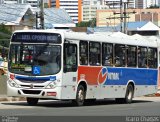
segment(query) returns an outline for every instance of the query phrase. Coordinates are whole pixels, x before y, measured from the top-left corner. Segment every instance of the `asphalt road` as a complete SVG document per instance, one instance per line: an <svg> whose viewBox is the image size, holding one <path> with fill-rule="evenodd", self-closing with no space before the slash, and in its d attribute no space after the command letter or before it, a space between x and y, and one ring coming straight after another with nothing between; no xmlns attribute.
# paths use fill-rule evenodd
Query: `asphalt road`
<svg viewBox="0 0 160 122"><path fill-rule="evenodd" d="M0 116L48 116L160 116L160 97L142 97L134 99L134 100L132 104L119 104L115 103L115 101L110 99L97 101L96 102L92 104L88 104L84 106L80 107L72 106L71 102L57 101L40 101L37 106L28 106L26 102L1 102L0 105Z"/></svg>

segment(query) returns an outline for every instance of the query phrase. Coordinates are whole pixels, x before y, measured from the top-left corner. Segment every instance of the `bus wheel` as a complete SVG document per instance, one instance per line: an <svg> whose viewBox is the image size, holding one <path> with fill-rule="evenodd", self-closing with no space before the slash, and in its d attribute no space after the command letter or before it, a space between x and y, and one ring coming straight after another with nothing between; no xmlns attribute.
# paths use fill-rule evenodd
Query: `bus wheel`
<svg viewBox="0 0 160 122"><path fill-rule="evenodd" d="M130 83L127 87L126 94L125 93L125 98L116 98L116 102L119 103L125 103L130 104L132 101L134 93L134 89L132 85Z"/></svg>
<svg viewBox="0 0 160 122"><path fill-rule="evenodd" d="M130 83L127 87L125 98L125 103L126 103L130 104L132 101L134 93L134 89L132 85Z"/></svg>
<svg viewBox="0 0 160 122"><path fill-rule="evenodd" d="M39 99L37 98L27 98L27 101L28 105L35 106L33 105L37 105Z"/></svg>
<svg viewBox="0 0 160 122"><path fill-rule="evenodd" d="M81 85L79 85L77 89L76 98L77 99L73 101L74 104L78 106L83 106L85 98L85 94L86 94L83 86Z"/></svg>

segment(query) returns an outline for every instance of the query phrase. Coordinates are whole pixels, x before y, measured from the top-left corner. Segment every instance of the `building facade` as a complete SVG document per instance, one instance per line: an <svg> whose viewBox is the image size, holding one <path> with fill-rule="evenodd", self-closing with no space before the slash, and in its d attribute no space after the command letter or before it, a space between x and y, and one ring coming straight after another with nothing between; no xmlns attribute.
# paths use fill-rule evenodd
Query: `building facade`
<svg viewBox="0 0 160 122"><path fill-rule="evenodd" d="M75 23L81 22L82 20L82 15L81 17L82 13L82 6L81 8L82 4L82 0L50 0L49 3L49 7L53 7L65 9L66 11Z"/></svg>
<svg viewBox="0 0 160 122"><path fill-rule="evenodd" d="M96 18L96 10L99 9L106 9L110 8L106 5L103 5L105 4L101 1L103 0L83 0L82 11L82 21L88 21L93 19Z"/></svg>
<svg viewBox="0 0 160 122"><path fill-rule="evenodd" d="M126 15L130 18L125 19L127 20L127 22L144 21L150 21L154 23L155 25L160 26L160 9L127 9L127 12L132 13L134 11L137 13L133 14ZM115 15L114 16L114 12L117 12L118 14L119 10L117 9L109 9L107 10L97 10L96 25L100 27L101 26L115 26L119 24L120 24L120 17L119 19L120 15L119 14Z"/></svg>
<svg viewBox="0 0 160 122"><path fill-rule="evenodd" d="M36 8L39 7L39 1L37 0L27 0L23 2L26 2L24 3L30 4L32 8Z"/></svg>

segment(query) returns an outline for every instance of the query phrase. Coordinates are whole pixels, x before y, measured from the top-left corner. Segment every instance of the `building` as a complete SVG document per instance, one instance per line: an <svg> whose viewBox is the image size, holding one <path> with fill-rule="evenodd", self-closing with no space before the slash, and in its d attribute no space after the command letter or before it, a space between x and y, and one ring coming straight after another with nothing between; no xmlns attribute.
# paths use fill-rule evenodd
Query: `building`
<svg viewBox="0 0 160 122"><path fill-rule="evenodd" d="M39 5L39 0L0 0L0 4L29 4L32 6L30 7L37 8Z"/></svg>
<svg viewBox="0 0 160 122"><path fill-rule="evenodd" d="M104 4L109 6L109 8L113 9L120 8L120 0L104 0ZM127 7L128 8L135 8L135 0L129 0ZM127 0L122 0L122 2L127 2Z"/></svg>
<svg viewBox="0 0 160 122"><path fill-rule="evenodd" d="M9 4L1 4L0 7L0 24L3 24L11 31L19 30L28 28L32 28L35 23L35 18L33 17L35 17L31 9L31 6L30 5L22 4L12 4L12 6Z"/></svg>
<svg viewBox="0 0 160 122"><path fill-rule="evenodd" d="M145 8L149 8L151 6L156 6L154 5L159 6L160 4L159 5L160 1L160 0L135 0L135 8L144 9Z"/></svg>
<svg viewBox="0 0 160 122"><path fill-rule="evenodd" d="M108 6L107 5L103 5L105 4L103 3L99 0L100 1L96 0L83 0L82 11L82 21L88 21L94 19L92 18L96 18L96 10L99 9L108 9Z"/></svg>
<svg viewBox="0 0 160 122"><path fill-rule="evenodd" d="M3 0L3 4L17 4L19 2L16 0Z"/></svg>
<svg viewBox="0 0 160 122"><path fill-rule="evenodd" d="M150 21L154 23L155 25L160 26L160 9L127 9L126 11L130 13L137 12L134 14L130 14L126 16L130 17L126 19L127 21L127 22L144 21ZM117 12L117 13L120 11L117 9L109 9L107 10L97 10L97 15L96 19L97 17L96 23L97 21L96 25L100 27L101 26L115 26L119 24L120 24L120 17L119 19L120 15L119 14L116 15L113 13Z"/></svg>
<svg viewBox="0 0 160 122"><path fill-rule="evenodd" d="M82 4L82 0L50 0L49 3L49 7L53 7L65 9L66 11L75 23L81 22L82 20L82 15L81 17L82 13L82 6L81 8Z"/></svg>
<svg viewBox="0 0 160 122"><path fill-rule="evenodd" d="M45 8L44 11L44 16L45 20L44 21L46 26L49 25L50 25L54 28L66 27L70 28L68 27L75 27L76 25L72 20L68 13L63 9L51 8Z"/></svg>
<svg viewBox="0 0 160 122"><path fill-rule="evenodd" d="M27 29L32 29L36 27L36 17L35 12L39 11L39 9L37 8L32 8L30 5L26 4L13 4L11 8L9 4L1 4L0 7L0 24L4 24L10 31L20 30ZM67 12L63 9L49 8L45 8L44 11L44 20L45 28L49 28L60 27L75 27L75 24L70 17ZM37 24L39 24L38 21Z"/></svg>
<svg viewBox="0 0 160 122"><path fill-rule="evenodd" d="M153 23L149 21L139 21L135 22L127 22L126 25L125 32L129 35L139 34L145 36L154 36L152 35L156 36L158 35L159 37L160 28L156 25ZM121 30L121 26L120 24L116 26L112 26L98 27L93 27L95 28L88 27L87 30L89 32L93 32L91 33L96 32L120 32ZM124 31L124 22L122 25L123 30L122 28L123 33Z"/></svg>
<svg viewBox="0 0 160 122"><path fill-rule="evenodd" d="M0 4L4 3L3 2L3 0L0 0Z"/></svg>
<svg viewBox="0 0 160 122"><path fill-rule="evenodd" d="M26 2L24 3L30 4L33 8L37 8L39 5L39 1L37 0L27 0L23 2Z"/></svg>
<svg viewBox="0 0 160 122"><path fill-rule="evenodd" d="M148 8L151 6L156 6L154 5L159 6L160 4L160 0L122 0L122 2L128 2L127 8L137 8L141 9ZM113 9L120 8L120 0L104 0L105 4L109 6L109 7Z"/></svg>

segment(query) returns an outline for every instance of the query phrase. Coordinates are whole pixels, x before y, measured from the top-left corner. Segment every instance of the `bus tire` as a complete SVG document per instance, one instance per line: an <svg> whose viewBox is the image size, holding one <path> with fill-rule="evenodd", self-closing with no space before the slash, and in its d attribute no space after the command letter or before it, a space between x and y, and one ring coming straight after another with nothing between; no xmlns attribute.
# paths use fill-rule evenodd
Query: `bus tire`
<svg viewBox="0 0 160 122"><path fill-rule="evenodd" d="M83 85L79 85L77 89L76 98L77 99L73 100L74 105L79 106L83 106L85 98L86 93Z"/></svg>
<svg viewBox="0 0 160 122"><path fill-rule="evenodd" d="M28 105L32 106L37 105L39 99L37 98L31 98L27 97L27 101Z"/></svg>
<svg viewBox="0 0 160 122"><path fill-rule="evenodd" d="M134 93L134 89L132 85L133 84L129 84L127 87L125 98L125 103L129 104L133 102L132 101Z"/></svg>
<svg viewBox="0 0 160 122"><path fill-rule="evenodd" d="M132 85L130 83L127 87L126 91L125 98L116 98L116 102L119 103L127 103L128 104L132 103L132 101L134 93L134 89Z"/></svg>

